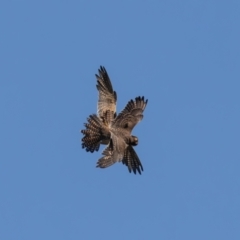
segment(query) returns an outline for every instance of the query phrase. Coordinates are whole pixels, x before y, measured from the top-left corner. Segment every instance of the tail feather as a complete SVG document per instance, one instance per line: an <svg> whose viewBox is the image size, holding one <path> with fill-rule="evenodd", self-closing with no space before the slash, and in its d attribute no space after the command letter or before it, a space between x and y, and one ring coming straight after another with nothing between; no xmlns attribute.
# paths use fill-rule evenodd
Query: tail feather
<svg viewBox="0 0 240 240"><path fill-rule="evenodd" d="M108 131L103 123L97 116L98 115L90 115L88 119L86 120L89 122L84 124L86 128L86 129L80 131L84 134L84 137L82 139L82 148L86 148L87 153L88 152L90 151L91 152L98 151L102 140L107 138L108 136Z"/></svg>

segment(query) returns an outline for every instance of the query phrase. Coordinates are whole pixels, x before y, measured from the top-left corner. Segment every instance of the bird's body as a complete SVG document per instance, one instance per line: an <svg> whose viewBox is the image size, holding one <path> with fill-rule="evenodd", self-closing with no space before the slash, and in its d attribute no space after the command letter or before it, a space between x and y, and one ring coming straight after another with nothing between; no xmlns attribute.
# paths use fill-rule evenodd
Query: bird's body
<svg viewBox="0 0 240 240"><path fill-rule="evenodd" d="M90 115L88 119L88 123L85 124L86 129L80 131L85 135L82 139L82 147L91 152L98 151L101 144L108 144L102 154L104 156L98 160L97 167L104 168L110 166L116 162L122 161L128 168L130 172L133 171L134 173L143 171L142 165L133 147L138 144L138 138L131 135L132 130L137 123L143 119L143 112L147 104L147 100L144 100L144 97L136 97L135 100L130 100L124 109L117 116L116 108L117 95L113 88L109 77L104 67L100 67L99 71L99 75L96 75L97 81L97 88L99 92L97 114Z"/></svg>

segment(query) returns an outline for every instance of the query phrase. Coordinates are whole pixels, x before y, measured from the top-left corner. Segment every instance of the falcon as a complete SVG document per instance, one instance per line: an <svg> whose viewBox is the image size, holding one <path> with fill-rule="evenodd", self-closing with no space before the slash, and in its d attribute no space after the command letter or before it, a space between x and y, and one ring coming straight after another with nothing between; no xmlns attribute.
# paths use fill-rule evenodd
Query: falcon
<svg viewBox="0 0 240 240"><path fill-rule="evenodd" d="M105 68L101 66L98 72L98 76L96 73L98 95L97 114L90 115L87 119L88 122L83 125L87 128L81 131L84 136L82 139L82 148L85 148L87 152L91 152L98 151L101 144L107 145L102 154L103 156L97 161L97 167L101 168L105 168L110 166L117 162L121 162L128 167L129 172L134 171L135 175L137 171L140 175L143 170L143 167L140 160L133 147L134 146L138 145L138 137L131 135L133 129L143 118L143 112L147 104L148 100L145 100L144 97L137 97L133 100L130 100L122 111L117 116L116 109L117 95L112 86L111 81Z"/></svg>

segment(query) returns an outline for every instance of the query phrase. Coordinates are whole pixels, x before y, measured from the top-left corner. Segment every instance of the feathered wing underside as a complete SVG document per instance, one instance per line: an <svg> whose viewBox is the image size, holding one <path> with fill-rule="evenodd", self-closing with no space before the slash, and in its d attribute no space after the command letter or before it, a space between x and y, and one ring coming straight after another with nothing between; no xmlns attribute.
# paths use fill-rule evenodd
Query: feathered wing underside
<svg viewBox="0 0 240 240"><path fill-rule="evenodd" d="M97 167L104 168L108 167L117 162L122 160L124 156L124 152L127 146L123 139L113 134L111 134L111 139L108 145L104 151L102 152L103 157L99 159L97 163Z"/></svg>
<svg viewBox="0 0 240 240"><path fill-rule="evenodd" d="M109 144L105 149L102 154L103 155L104 155L103 157L99 159L97 163L97 167L104 168L108 167L114 164L115 162L112 157L113 153L113 146L112 141L111 139Z"/></svg>
<svg viewBox="0 0 240 240"><path fill-rule="evenodd" d="M105 125L110 128L111 125L113 120L114 120L115 116L115 113L113 111L107 110L102 114L102 120Z"/></svg>
<svg viewBox="0 0 240 240"><path fill-rule="evenodd" d="M130 134L132 130L138 122L142 120L143 116L143 112L147 104L148 100L144 100L144 97L136 97L135 100L130 100L124 109L114 120L112 126L115 127L122 128L124 129Z"/></svg>
<svg viewBox="0 0 240 240"><path fill-rule="evenodd" d="M135 175L137 170L140 175L142 170L143 172L143 167L140 160L137 155L135 151L132 146L128 146L125 150L124 155L122 162L123 164L127 166L130 173L133 171Z"/></svg>
<svg viewBox="0 0 240 240"><path fill-rule="evenodd" d="M117 95L115 91L113 89L110 79L106 70L104 67L100 66L99 73L99 75L96 74L97 81L97 85L96 85L99 92L98 103L97 109L97 113L100 118L102 118L104 113L108 110L112 111L112 112L116 113L116 107Z"/></svg>
<svg viewBox="0 0 240 240"><path fill-rule="evenodd" d="M143 167L140 160L132 146L127 146L124 152L124 155L120 155L119 157L121 158L123 164L127 166L130 173L133 171L135 175L138 172L140 175L143 170ZM116 154L113 149L113 145L112 140L109 145L107 147L102 153L104 156L98 160L97 165L97 167L104 168L106 168L112 165L118 161L116 157Z"/></svg>

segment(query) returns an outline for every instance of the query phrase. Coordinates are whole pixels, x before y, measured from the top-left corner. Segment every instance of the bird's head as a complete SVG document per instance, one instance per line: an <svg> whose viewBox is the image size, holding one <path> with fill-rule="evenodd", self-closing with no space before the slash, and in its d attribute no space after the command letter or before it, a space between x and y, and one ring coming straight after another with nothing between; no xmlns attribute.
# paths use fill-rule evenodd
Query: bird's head
<svg viewBox="0 0 240 240"><path fill-rule="evenodd" d="M139 145L138 144L138 138L137 137L132 135L131 137L130 135L130 139L129 144L133 146Z"/></svg>

